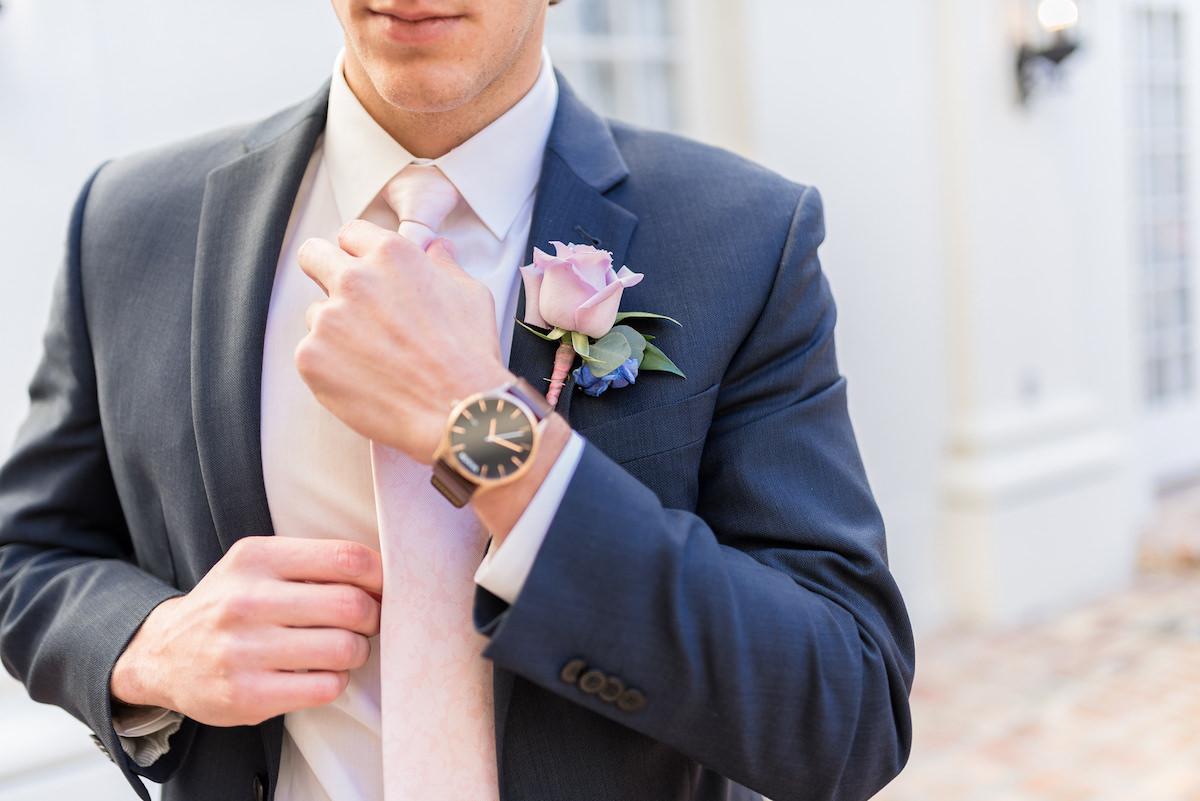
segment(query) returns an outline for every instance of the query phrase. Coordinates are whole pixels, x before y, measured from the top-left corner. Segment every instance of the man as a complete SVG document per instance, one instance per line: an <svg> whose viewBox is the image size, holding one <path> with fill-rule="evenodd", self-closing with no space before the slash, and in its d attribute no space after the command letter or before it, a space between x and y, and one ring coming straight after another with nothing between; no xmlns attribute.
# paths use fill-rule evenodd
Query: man
<svg viewBox="0 0 1200 801"><path fill-rule="evenodd" d="M817 195L718 151L599 120L558 82L541 55L546 0L334 0L347 47L330 91L255 126L106 165L78 201L28 421L0 478L0 655L36 699L57 703L87 723L140 793L139 774L165 783L164 798L748 799L867 798L899 771L908 753L912 644L904 608L886 567L883 531L857 455L833 350L834 308L815 256L823 231ZM474 603L478 661L490 670L477 756L442 765L441 740L413 736L417 718L392 714L388 694L436 686L436 678L395 680L396 665L443 642L373 639L407 581L396 581L388 523L451 508L424 483L436 461L443 491L472 512L420 530L431 543L482 526L492 539L475 589L445 594ZM683 326L645 327L688 377L642 374L634 385L591 398L567 386L553 414L512 382L546 386L555 347L507 321L529 310L515 268L554 241L596 245L645 276L621 307L670 315ZM454 428L455 402L481 394L534 407L537 445L514 480L493 485L447 475L440 443ZM449 179L461 197L427 250L394 230L405 214L387 206L391 175L412 161ZM372 455L423 479L400 491L371 471ZM426 790L397 789L421 773Z"/></svg>

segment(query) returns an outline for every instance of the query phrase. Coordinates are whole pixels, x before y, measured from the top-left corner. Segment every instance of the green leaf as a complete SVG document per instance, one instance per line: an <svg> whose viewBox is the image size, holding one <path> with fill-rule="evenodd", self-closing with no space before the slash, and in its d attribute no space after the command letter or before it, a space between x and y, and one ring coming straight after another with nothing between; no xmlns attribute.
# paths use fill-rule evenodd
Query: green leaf
<svg viewBox="0 0 1200 801"><path fill-rule="evenodd" d="M619 323L627 319L660 319L667 320L682 327L682 324L673 318L664 315L646 312L621 312L616 315L615 321Z"/></svg>
<svg viewBox="0 0 1200 801"><path fill-rule="evenodd" d="M644 356L639 367L639 371L661 371L668 372L683 378L687 378L672 361L658 348L651 344L647 343Z"/></svg>
<svg viewBox="0 0 1200 801"><path fill-rule="evenodd" d="M544 333L518 319L513 318L519 325L541 339L554 342L561 341L566 332L561 329L556 328L548 333Z"/></svg>
<svg viewBox="0 0 1200 801"><path fill-rule="evenodd" d="M609 336L614 334L625 337L629 344L630 348L630 358L635 358L640 364L647 342L647 338L635 329L629 326L617 325L610 330Z"/></svg>
<svg viewBox="0 0 1200 801"><path fill-rule="evenodd" d="M632 348L628 337L622 332L615 329L591 345L590 355L584 357L592 374L598 377L605 375L615 370L628 359L632 357Z"/></svg>
<svg viewBox="0 0 1200 801"><path fill-rule="evenodd" d="M585 359L589 357L590 346L589 345L589 340L587 336L579 332L572 331L571 334L573 348L579 355Z"/></svg>

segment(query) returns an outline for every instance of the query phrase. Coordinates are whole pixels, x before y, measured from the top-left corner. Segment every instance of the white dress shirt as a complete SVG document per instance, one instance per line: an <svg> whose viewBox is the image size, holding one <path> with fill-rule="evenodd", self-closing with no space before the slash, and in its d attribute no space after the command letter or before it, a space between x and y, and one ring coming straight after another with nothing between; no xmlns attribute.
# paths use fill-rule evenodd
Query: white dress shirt
<svg viewBox="0 0 1200 801"><path fill-rule="evenodd" d="M263 473L275 533L280 536L349 539L379 549L369 443L317 403L295 369L294 350L306 333L305 309L324 295L298 266L297 251L305 240L316 237L334 241L342 224L360 217L394 229L398 220L378 194L386 183L414 158L377 124L351 91L343 75L343 54L339 54L332 79L326 128L311 157L292 212L277 268L266 331L261 392ZM534 87L512 109L464 144L434 161L463 197L439 233L454 242L460 266L492 290L502 351L507 361L519 289L519 272L531 224L534 196L546 142L557 105L558 85L547 54ZM287 713L277 797L281 801L383 801L378 646L372 641L371 657L363 667L351 672L349 688L331 705ZM508 602L515 602L582 452L582 439L575 435L502 547L488 551L475 581ZM126 742L126 749L145 765L165 751L166 743L145 736ZM141 720L118 722L118 733L144 735L149 726Z"/></svg>

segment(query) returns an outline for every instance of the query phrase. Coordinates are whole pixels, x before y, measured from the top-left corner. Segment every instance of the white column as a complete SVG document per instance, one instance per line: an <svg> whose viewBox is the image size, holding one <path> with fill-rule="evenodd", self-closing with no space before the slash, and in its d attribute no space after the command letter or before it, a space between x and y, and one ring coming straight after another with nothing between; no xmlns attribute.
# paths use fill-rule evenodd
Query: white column
<svg viewBox="0 0 1200 801"><path fill-rule="evenodd" d="M937 0L940 61L951 389L950 426L942 485L944 566L955 614L972 619L1013 619L1048 611L1124 584L1135 566L1136 522L1144 497L1143 480L1129 458L1133 389L1131 344L1134 340L1126 163L1128 118L1118 10L1086 2L1081 51L1065 63L1060 83L1039 87L1024 108L1015 100L1015 10L1021 0Z"/></svg>

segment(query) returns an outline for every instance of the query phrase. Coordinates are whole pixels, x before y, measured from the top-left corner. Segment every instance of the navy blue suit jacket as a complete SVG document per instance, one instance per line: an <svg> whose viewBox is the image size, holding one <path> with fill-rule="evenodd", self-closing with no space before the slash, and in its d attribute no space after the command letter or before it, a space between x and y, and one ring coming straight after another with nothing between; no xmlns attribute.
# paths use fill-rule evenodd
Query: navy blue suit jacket
<svg viewBox="0 0 1200 801"><path fill-rule="evenodd" d="M818 194L714 148L601 120L563 86L536 198L529 250L554 242L593 242L646 277L623 305L673 316L683 328L657 322L646 328L688 377L644 373L635 385L593 398L567 388L559 408L589 443L518 602L509 606L480 589L475 614L495 667L500 796L507 801L637 801L749 799L758 791L775 799L866 799L900 770L909 749L908 697L914 654L905 610L887 567L883 527L858 457L833 348L834 305L816 257L824 226ZM186 722L167 756L143 770L123 756L110 723L108 676L122 649L155 604L193 587L238 537L271 533L259 452L260 375L266 315L278 253L300 180L324 121L325 94L265 121L106 165L92 179L76 206L41 363L31 386L32 411L0 476L0 657L36 699L60 705L85 722L139 791L138 773L166 783L164 799L251 799L275 786L283 722L223 730ZM517 329L509 368L539 386L549 374L555 347Z"/></svg>

